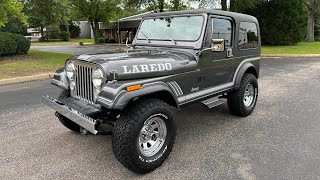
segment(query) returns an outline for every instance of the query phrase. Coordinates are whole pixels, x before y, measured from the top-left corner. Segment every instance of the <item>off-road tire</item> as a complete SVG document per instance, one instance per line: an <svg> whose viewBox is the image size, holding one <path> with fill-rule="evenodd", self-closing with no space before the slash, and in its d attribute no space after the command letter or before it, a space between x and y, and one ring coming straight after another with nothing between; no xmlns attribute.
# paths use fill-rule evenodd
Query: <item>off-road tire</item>
<svg viewBox="0 0 320 180"><path fill-rule="evenodd" d="M236 115L241 117L245 117L251 114L255 108L258 97L258 82L256 76L252 74L246 73L243 77L239 89L231 92L232 93L228 93L227 101L228 103L228 107L230 111L233 115ZM244 98L246 87L250 82L254 89L254 96L252 104L249 107L245 106L244 102Z"/></svg>
<svg viewBox="0 0 320 180"><path fill-rule="evenodd" d="M114 154L118 161L124 166L130 170L136 173L144 174L152 171L159 167L166 160L170 153L172 149L175 140L176 132L176 128L174 116L175 116L175 108L162 101L158 99L145 99L131 104L124 113L120 115L119 119L116 121L113 134L112 145ZM142 154L139 149L139 138L140 132L143 126L145 121L152 116L160 113L168 117L164 121L166 125L167 130L167 134L163 145L161 149L153 156L147 157Z"/></svg>
<svg viewBox="0 0 320 180"><path fill-rule="evenodd" d="M76 132L80 132L80 126L67 118L57 112L55 114L58 118L61 123L67 128L71 130ZM70 96L70 92L66 90L63 90L60 94L58 98L58 100L62 100L60 99L66 98Z"/></svg>

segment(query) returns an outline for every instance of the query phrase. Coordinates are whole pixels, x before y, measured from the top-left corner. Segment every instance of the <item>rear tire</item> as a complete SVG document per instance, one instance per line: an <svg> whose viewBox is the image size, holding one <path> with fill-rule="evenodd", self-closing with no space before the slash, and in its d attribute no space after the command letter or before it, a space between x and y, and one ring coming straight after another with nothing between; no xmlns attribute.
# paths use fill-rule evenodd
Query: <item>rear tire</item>
<svg viewBox="0 0 320 180"><path fill-rule="evenodd" d="M227 98L228 100L228 107L231 113L238 116L243 117L245 117L251 114L255 108L258 96L258 83L257 79L255 75L246 73L243 77L239 89L229 93Z"/></svg>
<svg viewBox="0 0 320 180"><path fill-rule="evenodd" d="M70 130L77 132L80 132L80 126L69 119L60 114L61 113L56 112L55 114L58 118L61 123L67 128ZM66 98L70 96L70 92L66 90L63 90L60 94L58 98L58 100L60 100Z"/></svg>
<svg viewBox="0 0 320 180"><path fill-rule="evenodd" d="M115 156L120 163L131 171L142 174L150 172L159 167L168 157L172 149L175 140L176 132L176 127L174 118L175 112L175 108L160 100L156 99L146 99L131 104L115 123L112 145Z"/></svg>

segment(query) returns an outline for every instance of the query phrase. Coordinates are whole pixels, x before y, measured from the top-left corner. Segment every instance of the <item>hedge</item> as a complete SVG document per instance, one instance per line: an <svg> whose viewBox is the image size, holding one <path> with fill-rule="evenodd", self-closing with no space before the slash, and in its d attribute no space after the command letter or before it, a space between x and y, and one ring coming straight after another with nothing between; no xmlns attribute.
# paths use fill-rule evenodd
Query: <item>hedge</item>
<svg viewBox="0 0 320 180"><path fill-rule="evenodd" d="M63 41L69 41L70 39L70 33L65 31L62 31L58 33L59 38Z"/></svg>
<svg viewBox="0 0 320 180"><path fill-rule="evenodd" d="M28 39L21 35L17 34L2 32L0 32L0 56L7 56L19 54L27 54L27 53L30 48L31 43L30 42Z"/></svg>
<svg viewBox="0 0 320 180"><path fill-rule="evenodd" d="M56 40L69 41L70 39L70 33L65 31L60 31L62 32L52 32L45 35L39 40L42 41L47 41L49 42L51 40Z"/></svg>
<svg viewBox="0 0 320 180"><path fill-rule="evenodd" d="M98 38L99 43L115 43L118 42L114 39L112 38L108 39L110 38L105 38L101 37L103 38Z"/></svg>

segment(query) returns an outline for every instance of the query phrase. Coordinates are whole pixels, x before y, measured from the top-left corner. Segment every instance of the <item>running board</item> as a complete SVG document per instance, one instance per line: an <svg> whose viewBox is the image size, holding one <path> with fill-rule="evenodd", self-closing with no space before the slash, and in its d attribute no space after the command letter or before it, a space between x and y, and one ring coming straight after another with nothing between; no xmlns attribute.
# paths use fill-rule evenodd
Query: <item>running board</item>
<svg viewBox="0 0 320 180"><path fill-rule="evenodd" d="M201 102L209 108L212 108L220 105L225 103L227 102L221 99L217 96L203 101Z"/></svg>

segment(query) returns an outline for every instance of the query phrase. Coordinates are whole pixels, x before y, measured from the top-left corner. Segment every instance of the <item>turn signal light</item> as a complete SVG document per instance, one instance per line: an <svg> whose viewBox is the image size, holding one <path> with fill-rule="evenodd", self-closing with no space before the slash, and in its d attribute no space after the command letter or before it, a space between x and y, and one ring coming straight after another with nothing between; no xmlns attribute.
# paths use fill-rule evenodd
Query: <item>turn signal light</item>
<svg viewBox="0 0 320 180"><path fill-rule="evenodd" d="M128 92L137 90L141 89L141 85L139 83L138 85L128 86L127 89Z"/></svg>

